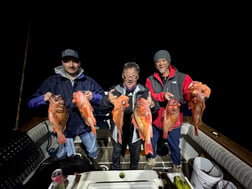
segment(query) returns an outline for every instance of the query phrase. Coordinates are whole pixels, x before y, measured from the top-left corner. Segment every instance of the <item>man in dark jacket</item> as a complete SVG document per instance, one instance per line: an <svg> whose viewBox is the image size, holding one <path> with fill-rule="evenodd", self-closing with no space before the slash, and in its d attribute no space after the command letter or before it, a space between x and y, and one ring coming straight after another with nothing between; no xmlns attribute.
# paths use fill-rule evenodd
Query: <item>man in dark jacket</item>
<svg viewBox="0 0 252 189"><path fill-rule="evenodd" d="M49 104L48 99L53 95L61 95L63 98L69 115L64 134L66 138L66 143L61 144L58 149L57 153L57 157L62 157L66 155L71 156L75 154L74 139L78 135L86 148L88 155L91 159L95 169L97 169L98 164L97 159L98 153L99 153L96 139L96 135L93 134L90 127L86 125L84 120L81 115L76 105L72 103L73 93L79 90L83 91L86 96L92 105L96 105L98 106L104 94L104 91L101 87L95 80L88 76L84 75L84 71L81 65L78 53L74 50L70 49L67 49L62 52L61 59L62 65L55 67L55 74L49 77L42 83L34 94L29 98L28 103L28 108L40 108Z"/></svg>
<svg viewBox="0 0 252 189"><path fill-rule="evenodd" d="M122 131L122 144L119 143L118 138L118 130L112 118L110 122L111 124L112 141L113 145L112 162L112 169L120 169L120 159L121 155L124 155L127 145L129 146L130 156L130 169L138 169L139 156L141 145L141 139L137 130L132 123L132 114L134 109L134 105L138 97L142 97L148 100L150 107L152 112L156 112L159 108L159 104L155 100L151 98L149 90L147 87L138 83L140 69L138 65L134 62L129 62L124 64L122 73L122 77L123 81L122 83L112 87L108 94L103 98L101 102L101 106L104 110L108 112L112 112L114 105L114 100L120 96L125 95L129 97L129 106L125 109L124 113Z"/></svg>

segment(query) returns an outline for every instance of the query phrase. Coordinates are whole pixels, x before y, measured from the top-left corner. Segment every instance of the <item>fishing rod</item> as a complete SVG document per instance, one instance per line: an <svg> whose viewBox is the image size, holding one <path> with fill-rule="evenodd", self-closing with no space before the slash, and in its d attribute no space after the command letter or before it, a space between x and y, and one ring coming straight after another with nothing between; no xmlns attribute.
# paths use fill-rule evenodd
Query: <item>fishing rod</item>
<svg viewBox="0 0 252 189"><path fill-rule="evenodd" d="M16 122L15 125L14 130L17 130L18 128L19 123L20 111L22 99L23 87L24 81L24 77L25 71L27 60L27 55L29 42L30 36L31 26L31 22L30 20L28 27L27 37L25 50L24 61L23 65L22 74L20 88L18 103L16 118Z"/></svg>

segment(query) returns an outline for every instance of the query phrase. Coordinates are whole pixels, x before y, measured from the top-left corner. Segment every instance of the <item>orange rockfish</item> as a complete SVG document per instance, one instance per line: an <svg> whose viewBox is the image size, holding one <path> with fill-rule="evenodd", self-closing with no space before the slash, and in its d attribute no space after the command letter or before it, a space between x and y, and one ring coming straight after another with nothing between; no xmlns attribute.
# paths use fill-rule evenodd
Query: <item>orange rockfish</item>
<svg viewBox="0 0 252 189"><path fill-rule="evenodd" d="M205 107L205 99L208 98L209 98L211 92L210 88L206 85L198 81L193 81L188 87L190 95L189 104L189 109L193 110L192 111L192 119L195 129L195 134L197 137L198 133L198 128L202 123L202 117Z"/></svg>
<svg viewBox="0 0 252 189"><path fill-rule="evenodd" d="M163 138L167 139L168 133L168 132L176 123L179 117L180 111L180 107L181 105L176 98L171 98L168 102L165 109L164 113L163 132Z"/></svg>
<svg viewBox="0 0 252 189"><path fill-rule="evenodd" d="M114 107L112 111L112 114L113 120L117 128L118 132L118 141L121 145L122 143L122 131L123 123L124 113L125 109L129 106L128 99L129 101L129 97L125 95L122 95L115 99L114 100Z"/></svg>
<svg viewBox="0 0 252 189"><path fill-rule="evenodd" d="M93 108L89 101L85 95L82 91L78 90L78 91L73 93L73 98L72 102L76 104L81 114L81 115L85 122L91 129L94 135L96 135L96 130L95 126L96 124L96 120L93 114L94 109Z"/></svg>
<svg viewBox="0 0 252 189"><path fill-rule="evenodd" d="M62 95L52 95L49 99L48 118L52 127L54 134L56 131L59 145L63 143L66 143L66 139L63 133L66 128L66 124L68 119L69 114L68 114L66 106L62 97L60 96Z"/></svg>
<svg viewBox="0 0 252 189"><path fill-rule="evenodd" d="M135 103L134 110L132 116L132 122L134 126L138 129L140 138L144 141L145 141L145 153L146 155L149 153L153 154L153 150L151 142L151 138L153 137L152 128L152 114L147 100L146 99L141 97L142 98L137 98L136 102Z"/></svg>

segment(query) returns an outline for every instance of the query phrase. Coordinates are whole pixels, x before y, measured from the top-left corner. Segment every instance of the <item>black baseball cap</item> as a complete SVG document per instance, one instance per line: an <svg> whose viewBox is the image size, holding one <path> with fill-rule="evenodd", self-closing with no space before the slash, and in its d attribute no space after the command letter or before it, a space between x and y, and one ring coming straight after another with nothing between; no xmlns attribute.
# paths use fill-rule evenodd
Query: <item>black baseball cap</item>
<svg viewBox="0 0 252 189"><path fill-rule="evenodd" d="M71 49L67 49L63 51L62 52L61 58L63 59L69 57L73 57L79 60L79 55L78 54L75 50Z"/></svg>

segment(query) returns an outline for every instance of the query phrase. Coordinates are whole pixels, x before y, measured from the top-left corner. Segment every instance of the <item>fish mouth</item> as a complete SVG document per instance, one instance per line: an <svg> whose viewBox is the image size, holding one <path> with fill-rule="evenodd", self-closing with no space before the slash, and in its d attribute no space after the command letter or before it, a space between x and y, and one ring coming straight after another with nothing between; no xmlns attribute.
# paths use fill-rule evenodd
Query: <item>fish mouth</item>
<svg viewBox="0 0 252 189"><path fill-rule="evenodd" d="M62 107L63 106L65 105L65 103L61 95L53 95L53 101L56 103L60 103Z"/></svg>
<svg viewBox="0 0 252 189"><path fill-rule="evenodd" d="M56 101L57 101L61 99L61 95L54 95L55 102Z"/></svg>

